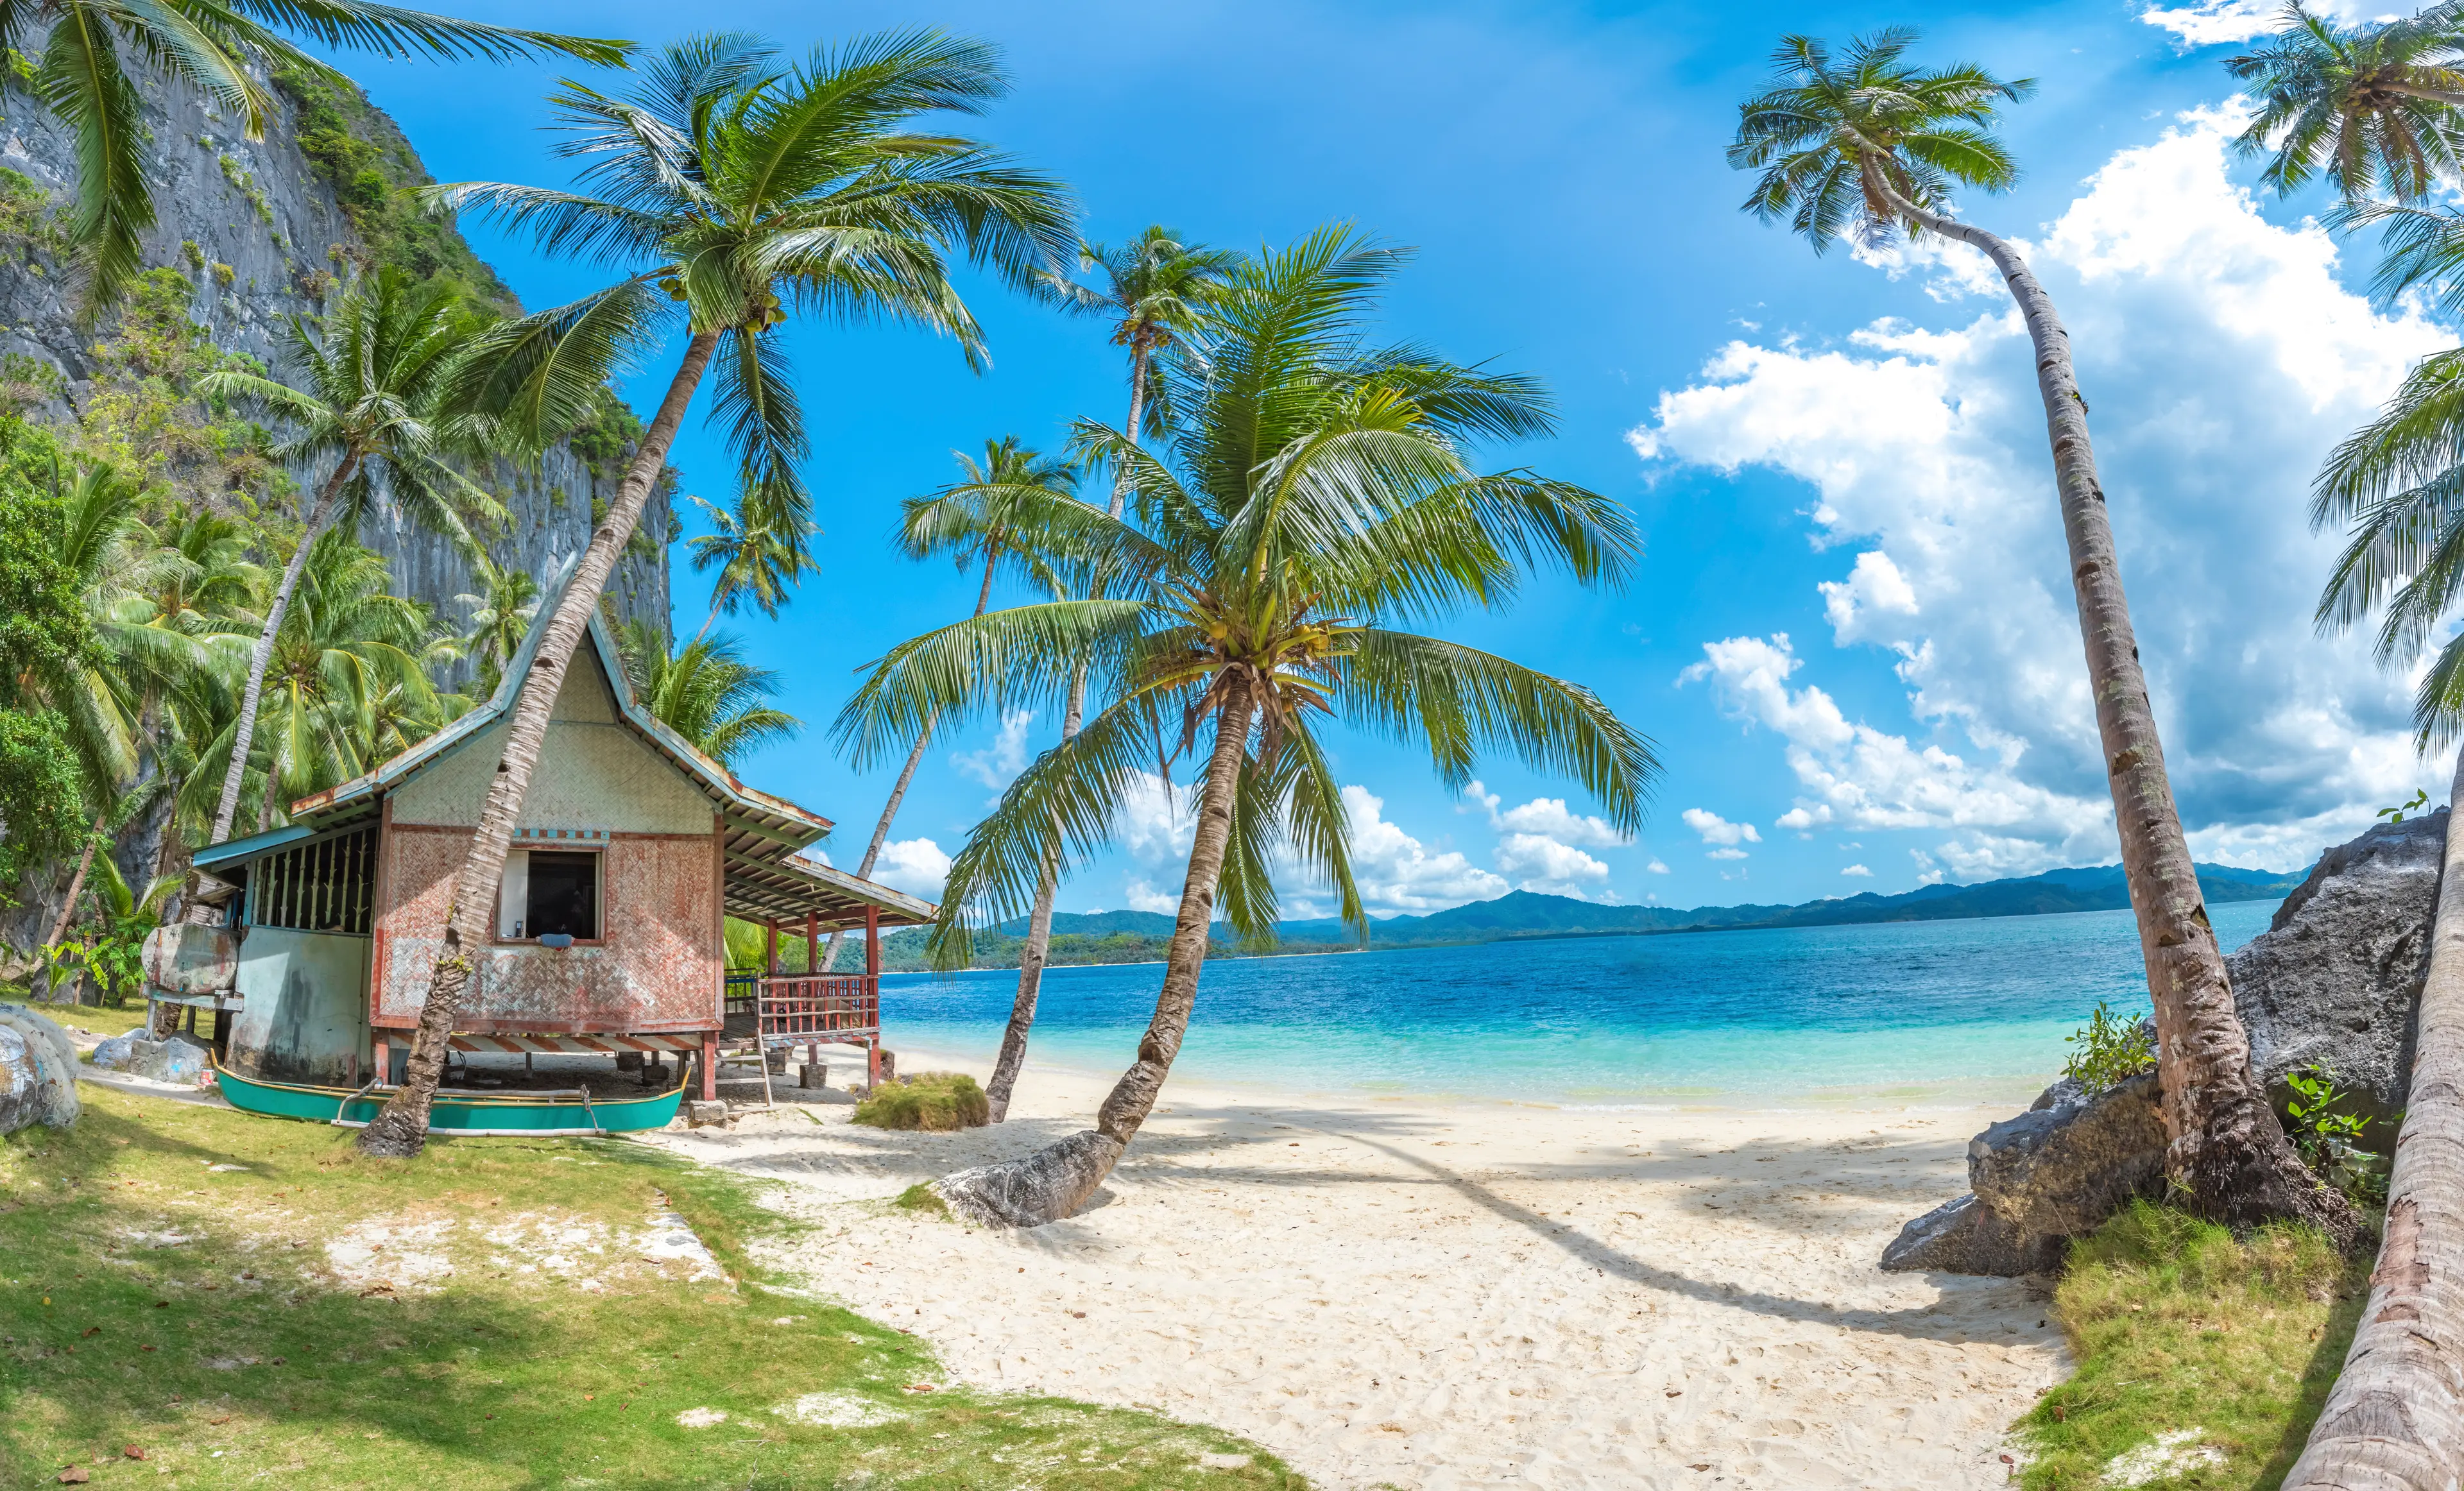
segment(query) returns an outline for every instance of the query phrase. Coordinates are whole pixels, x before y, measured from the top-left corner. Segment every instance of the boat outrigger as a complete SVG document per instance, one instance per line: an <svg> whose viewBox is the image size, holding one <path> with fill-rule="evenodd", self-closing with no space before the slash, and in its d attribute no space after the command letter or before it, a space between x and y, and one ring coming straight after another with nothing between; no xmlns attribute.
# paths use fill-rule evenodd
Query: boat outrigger
<svg viewBox="0 0 2464 1491"><path fill-rule="evenodd" d="M802 854L831 829L828 819L748 786L649 714L634 699L605 620L595 618L564 678L505 869L494 938L482 948L451 1044L458 1078L436 1091L430 1128L443 1133L605 1133L662 1127L674 1118L689 1071L701 1098L715 1098L721 1048L854 1046L877 1082L882 1063L878 972L879 932L931 920L934 906ZM147 971L155 1012L211 1017L216 1072L226 1099L252 1113L363 1125L400 1081L443 933L446 909L499 755L512 703L537 654L536 625L489 702L365 776L291 805L287 826L205 849L193 857L221 923L162 928L148 943ZM803 933L809 954L828 931L863 933L867 955L863 974L781 976L776 952L781 929ZM771 954L767 974L732 979L726 967L724 917L766 927Z"/></svg>

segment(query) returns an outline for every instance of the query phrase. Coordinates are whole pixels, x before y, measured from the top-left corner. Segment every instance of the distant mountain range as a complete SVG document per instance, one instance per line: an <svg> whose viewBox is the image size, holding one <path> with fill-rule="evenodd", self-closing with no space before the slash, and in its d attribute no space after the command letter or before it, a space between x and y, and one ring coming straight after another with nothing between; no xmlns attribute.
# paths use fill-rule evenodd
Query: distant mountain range
<svg viewBox="0 0 2464 1491"><path fill-rule="evenodd" d="M1931 886L1897 895L1864 893L1794 905L1750 904L1683 910L1652 906L1601 905L1563 896L1523 891L1419 916L1398 916L1372 924L1371 946L1378 948L1465 944L1533 938L1612 935L1995 917L2115 910L2129 905L2122 868L2117 865L2054 870L2036 876L1961 886ZM1050 959L1054 965L1147 961L1161 958L1175 922L1158 912L1115 910L1094 913L1055 913ZM2301 884L2308 870L2285 874L2201 864L2196 868L2205 898L2215 903L2280 898ZM1336 918L1279 923L1282 952L1328 952L1357 947L1353 932ZM1021 917L978 939L979 967L1016 966L1026 922ZM893 970L923 967L920 931L885 937L885 966ZM1214 955L1239 955L1219 937Z"/></svg>

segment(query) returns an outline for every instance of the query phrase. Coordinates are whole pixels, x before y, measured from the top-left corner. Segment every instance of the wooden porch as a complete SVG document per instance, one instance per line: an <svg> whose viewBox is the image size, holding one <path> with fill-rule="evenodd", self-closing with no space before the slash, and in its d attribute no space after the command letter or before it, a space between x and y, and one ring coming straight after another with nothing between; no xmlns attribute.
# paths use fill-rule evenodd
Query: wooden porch
<svg viewBox="0 0 2464 1491"><path fill-rule="evenodd" d="M765 968L729 970L726 976L721 1046L730 1051L753 1056L760 1065L766 1097L772 1102L770 1052L777 1048L805 1046L808 1062L818 1061L822 1046L861 1048L866 1054L868 1086L883 1080L879 972L879 910L866 907L863 934L864 973L784 973L780 955L781 926L778 919L764 918ZM801 929L805 946L804 970L819 969L824 936L819 915L807 914Z"/></svg>

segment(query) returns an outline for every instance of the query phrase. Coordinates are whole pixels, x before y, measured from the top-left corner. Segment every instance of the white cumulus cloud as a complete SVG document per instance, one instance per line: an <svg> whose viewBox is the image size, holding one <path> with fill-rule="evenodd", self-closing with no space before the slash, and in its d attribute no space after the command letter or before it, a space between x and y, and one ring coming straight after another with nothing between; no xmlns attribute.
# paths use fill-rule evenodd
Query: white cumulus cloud
<svg viewBox="0 0 2464 1491"><path fill-rule="evenodd" d="M2246 42L2283 29L2285 6L2277 0L2190 0L2181 5L2150 4L2140 12L2141 21L2169 31L2184 48ZM2313 14L2343 23L2394 18L2382 6L2366 0L2313 0L2309 7Z"/></svg>
<svg viewBox="0 0 2464 1491"><path fill-rule="evenodd" d="M1431 852L1421 842L1383 817L1384 800L1355 783L1342 788L1341 799L1350 824L1352 867L1364 906L1401 911L1432 910L1504 894L1510 887L1500 875L1474 866L1459 851Z"/></svg>
<svg viewBox="0 0 2464 1491"><path fill-rule="evenodd" d="M1843 867L1840 872L1841 876L1852 877L1870 878L1874 872L1863 864L1855 864Z"/></svg>
<svg viewBox="0 0 2464 1491"><path fill-rule="evenodd" d="M1128 908L1133 910L1173 915L1178 913L1179 898L1144 879L1134 878L1127 881L1124 888Z"/></svg>
<svg viewBox="0 0 2464 1491"><path fill-rule="evenodd" d="M1733 846L1741 843L1761 843L1761 837L1756 827L1749 822L1730 822L1717 814L1699 807L1689 807L1681 814L1682 821L1696 831L1705 843L1724 846Z"/></svg>
<svg viewBox="0 0 2464 1491"><path fill-rule="evenodd" d="M2309 618L2338 538L2308 531L2305 489L2325 451L2377 407L2410 362L2447 340L2412 314L2381 315L2341 282L2338 245L2314 225L2273 226L2227 171L2235 114L2191 114L2155 142L2119 151L2027 251L2069 326L2170 772L2196 853L2287 868L2361 827L2420 775L2404 735L2410 682L2375 669L2363 638L2318 638ZM1779 826L1810 832L1831 823L1951 831L1926 873L2011 873L2116 855L2030 347L2006 300L1975 298L1955 254L1884 264L1931 276L1962 307L1934 327L1886 318L1831 343L1727 344L1691 386L1666 392L1630 441L1645 459L1726 471L1772 468L1814 488L1811 537L1859 552L1820 592L1836 645L1879 645L1906 690L1905 720L1850 722L1826 689L1789 676L1804 662L1784 636L1716 640L1690 676L1714 680L1724 706L1785 737L1802 796Z"/></svg>
<svg viewBox="0 0 2464 1491"><path fill-rule="evenodd" d="M920 837L913 840L885 842L870 879L926 898L937 898L942 891L953 860L931 837Z"/></svg>

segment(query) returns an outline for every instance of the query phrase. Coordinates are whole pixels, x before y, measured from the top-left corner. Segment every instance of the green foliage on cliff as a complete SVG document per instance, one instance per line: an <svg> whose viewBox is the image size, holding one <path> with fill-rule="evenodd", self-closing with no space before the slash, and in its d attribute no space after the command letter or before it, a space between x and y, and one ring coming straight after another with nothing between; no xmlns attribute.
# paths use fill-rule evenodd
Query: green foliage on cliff
<svg viewBox="0 0 2464 1491"><path fill-rule="evenodd" d="M272 74L275 86L297 108L297 144L320 178L325 181L366 246L360 259L363 268L394 267L418 279L442 278L459 287L473 305L496 314L517 313L518 300L489 265L473 251L450 219L429 216L412 200L412 188L432 183L401 129L356 86L342 87L296 68L283 67Z"/></svg>
<svg viewBox="0 0 2464 1491"><path fill-rule="evenodd" d="M47 433L11 417L0 421L0 891L12 889L26 866L67 850L84 827L77 763L56 713L35 707L26 691L73 674L93 651L92 629L74 568L61 557L68 544L66 513L51 487L60 453Z"/></svg>
<svg viewBox="0 0 2464 1491"><path fill-rule="evenodd" d="M67 435L77 452L108 462L143 483L185 501L252 516L293 488L288 477L267 453L269 444L264 428L229 407L211 407L192 392L197 380L219 367L254 365L215 347L207 329L188 318L192 283L173 269L158 268L142 274L131 288L119 332L95 347L95 379L78 428Z"/></svg>

